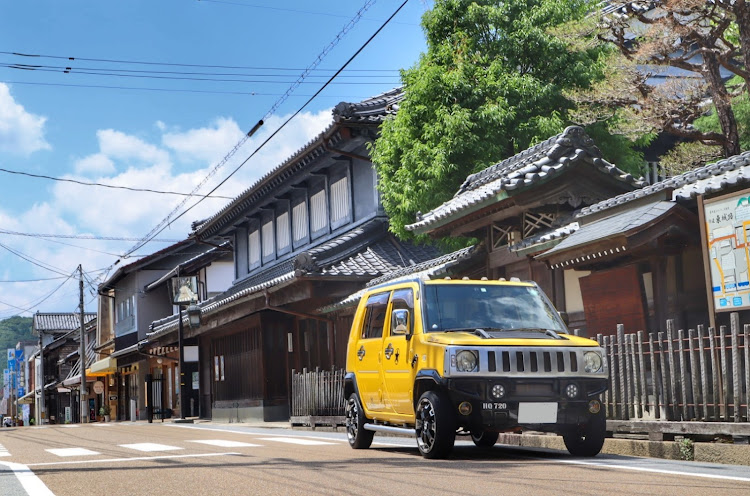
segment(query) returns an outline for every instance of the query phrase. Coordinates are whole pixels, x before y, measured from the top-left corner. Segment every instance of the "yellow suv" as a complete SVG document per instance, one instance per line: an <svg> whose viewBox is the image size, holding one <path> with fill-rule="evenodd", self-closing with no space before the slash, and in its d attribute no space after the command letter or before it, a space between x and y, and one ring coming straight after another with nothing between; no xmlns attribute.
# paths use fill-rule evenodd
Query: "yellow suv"
<svg viewBox="0 0 750 496"><path fill-rule="evenodd" d="M607 389L608 373L605 354L597 342L569 334L558 312L535 283L516 280L434 280L415 278L384 284L367 289L360 300L349 337L345 388L347 434L350 445L356 449L369 448L376 431L416 436L420 453L427 458L444 458L451 452L457 435L469 435L478 447L494 446L501 432L529 430L559 433L571 455L593 456L599 453L605 439L606 422L598 396Z"/></svg>

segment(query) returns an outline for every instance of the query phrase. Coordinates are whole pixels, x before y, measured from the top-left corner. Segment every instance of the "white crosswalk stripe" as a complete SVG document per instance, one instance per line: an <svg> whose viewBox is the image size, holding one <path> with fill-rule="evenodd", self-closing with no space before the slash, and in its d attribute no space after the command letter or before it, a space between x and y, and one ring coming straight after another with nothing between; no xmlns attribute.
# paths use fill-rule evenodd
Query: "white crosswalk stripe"
<svg viewBox="0 0 750 496"><path fill-rule="evenodd" d="M118 446L122 447L135 450L144 452L165 451L177 450L181 450L184 448L154 443L137 443L135 444L124 444Z"/></svg>
<svg viewBox="0 0 750 496"><path fill-rule="evenodd" d="M206 444L210 445L222 447L258 447L262 445L243 442L227 440L220 440L191 440L187 442Z"/></svg>
<svg viewBox="0 0 750 496"><path fill-rule="evenodd" d="M49 452L53 454L61 457L80 456L86 456L97 455L101 453L84 448L61 448L59 449L46 449L45 451Z"/></svg>
<svg viewBox="0 0 750 496"><path fill-rule="evenodd" d="M272 437L268 438L259 438L259 440L265 441L269 441L293 444L313 446L320 445L335 445L336 443L331 442L314 440L310 439L289 437Z"/></svg>
<svg viewBox="0 0 750 496"><path fill-rule="evenodd" d="M7 457L11 456L8 450L1 444L0 445L0 457Z"/></svg>

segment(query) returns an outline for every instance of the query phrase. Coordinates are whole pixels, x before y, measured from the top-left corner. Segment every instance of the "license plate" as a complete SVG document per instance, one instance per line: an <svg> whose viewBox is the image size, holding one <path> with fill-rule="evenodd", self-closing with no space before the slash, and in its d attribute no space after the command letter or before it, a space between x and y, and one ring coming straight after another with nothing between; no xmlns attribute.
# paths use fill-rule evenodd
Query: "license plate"
<svg viewBox="0 0 750 496"><path fill-rule="evenodd" d="M507 403L501 402L483 402L482 405L483 410L507 410Z"/></svg>
<svg viewBox="0 0 750 496"><path fill-rule="evenodd" d="M519 402L518 417L518 423L539 424L549 424L557 422L557 418L558 404L555 402Z"/></svg>

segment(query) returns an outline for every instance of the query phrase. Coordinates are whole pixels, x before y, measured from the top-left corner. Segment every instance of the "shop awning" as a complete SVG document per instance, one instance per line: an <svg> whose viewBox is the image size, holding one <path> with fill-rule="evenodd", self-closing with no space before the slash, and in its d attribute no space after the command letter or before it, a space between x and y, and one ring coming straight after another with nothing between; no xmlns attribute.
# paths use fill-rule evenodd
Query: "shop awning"
<svg viewBox="0 0 750 496"><path fill-rule="evenodd" d="M35 400L35 393L36 392L32 391L28 393L17 399L17 404L33 404Z"/></svg>
<svg viewBox="0 0 750 496"><path fill-rule="evenodd" d="M90 368L86 370L86 376L94 376L98 377L105 376L116 373L117 369L117 359L110 356L103 359L97 361L92 364Z"/></svg>

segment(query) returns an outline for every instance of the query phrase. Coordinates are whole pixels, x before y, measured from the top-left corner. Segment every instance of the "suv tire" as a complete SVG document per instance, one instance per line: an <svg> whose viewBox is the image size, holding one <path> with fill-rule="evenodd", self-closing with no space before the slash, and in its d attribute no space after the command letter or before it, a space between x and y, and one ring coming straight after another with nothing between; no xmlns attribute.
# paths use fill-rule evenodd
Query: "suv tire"
<svg viewBox="0 0 750 496"><path fill-rule="evenodd" d="M346 428L347 436L350 446L354 449L366 449L370 447L375 433L364 429L364 426L367 421L360 402L357 393L352 393L347 401L346 410Z"/></svg>
<svg viewBox="0 0 750 496"><path fill-rule="evenodd" d="M419 399L416 411L416 430L417 442L420 453L427 459L446 458L452 450L454 445L456 432L456 424L454 414L450 406L450 402L445 393L438 391L427 391Z"/></svg>
<svg viewBox="0 0 750 496"><path fill-rule="evenodd" d="M471 438L474 444L478 447L483 448L487 448L491 447L495 445L499 437L499 433L481 430L471 430Z"/></svg>
<svg viewBox="0 0 750 496"><path fill-rule="evenodd" d="M564 444L572 456L590 457L596 456L602 449L606 435L606 419L603 410L593 416L588 423L564 434L563 435Z"/></svg>

